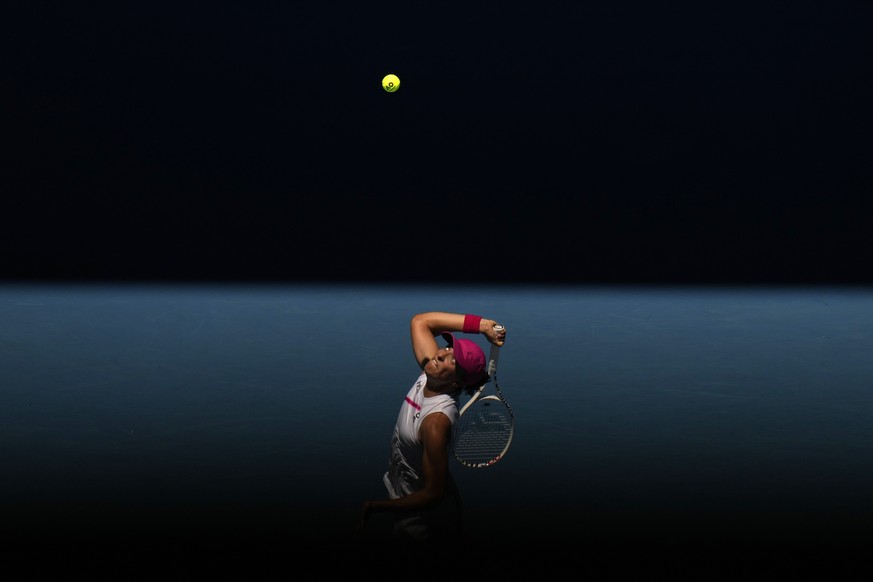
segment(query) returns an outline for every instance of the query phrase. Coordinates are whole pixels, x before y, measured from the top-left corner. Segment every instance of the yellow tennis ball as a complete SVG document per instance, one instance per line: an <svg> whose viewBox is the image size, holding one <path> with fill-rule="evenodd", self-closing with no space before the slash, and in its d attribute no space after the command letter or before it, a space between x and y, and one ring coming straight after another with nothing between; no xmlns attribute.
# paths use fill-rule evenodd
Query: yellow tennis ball
<svg viewBox="0 0 873 582"><path fill-rule="evenodd" d="M400 85L400 79L396 75L392 74L387 74L382 80L382 86L386 92L394 92L398 90Z"/></svg>

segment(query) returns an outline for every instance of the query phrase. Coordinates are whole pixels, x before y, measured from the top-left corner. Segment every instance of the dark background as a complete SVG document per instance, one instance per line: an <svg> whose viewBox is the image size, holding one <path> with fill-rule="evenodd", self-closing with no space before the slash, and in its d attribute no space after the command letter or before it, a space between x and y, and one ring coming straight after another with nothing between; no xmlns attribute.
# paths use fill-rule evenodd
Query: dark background
<svg viewBox="0 0 873 582"><path fill-rule="evenodd" d="M142 2L105 5L24 2L2 18L0 116L0 278L5 281L382 282L802 284L873 284L867 251L873 205L873 66L873 6L869 1L802 2L678 3L621 2L454 5L433 2L323 3ZM300 559L347 572L400 572L389 552L368 568L369 549L350 539L277 537L290 516L268 509L254 519L172 506L134 516L86 503L79 507L20 508L7 523L27 524L3 552L35 571L104 571L114 579L173 573L188 579L217 572L293 571ZM862 546L869 525L862 516L811 524L772 517L783 532L832 531L833 545L767 545L767 528L755 537L715 522L703 540L692 527L662 531L657 515L647 524L607 512L588 523L585 554L573 544L510 548L526 575L554 571L609 573L623 564L641 572L757 574L807 570L810 555L826 568L849 566L841 549ZM397 94L384 93L379 80L391 71L403 81ZM125 538L105 534L105 523L140 530ZM560 539L564 531L531 531L531 538ZM755 568L759 555L771 555L767 571Z"/></svg>
<svg viewBox="0 0 873 582"><path fill-rule="evenodd" d="M859 0L831 2L670 3L656 6L645 2L455 6L438 3L137 3L102 7L32 3L5 18L1 131L3 148L2 264L6 280L467 281L773 283L870 283L864 260L873 185L870 107L873 5ZM395 95L383 92L379 80L393 71L403 84Z"/></svg>

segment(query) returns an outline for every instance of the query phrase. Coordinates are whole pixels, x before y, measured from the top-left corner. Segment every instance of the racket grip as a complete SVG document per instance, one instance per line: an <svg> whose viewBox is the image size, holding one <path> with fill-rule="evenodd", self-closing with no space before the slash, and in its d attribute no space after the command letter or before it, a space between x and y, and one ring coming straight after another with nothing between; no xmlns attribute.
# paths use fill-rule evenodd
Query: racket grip
<svg viewBox="0 0 873 582"><path fill-rule="evenodd" d="M500 349L496 344L491 344L490 357L488 367L488 376L493 378L496 373L496 370L499 357L499 353ZM503 330L503 325L498 324L493 327L497 331Z"/></svg>

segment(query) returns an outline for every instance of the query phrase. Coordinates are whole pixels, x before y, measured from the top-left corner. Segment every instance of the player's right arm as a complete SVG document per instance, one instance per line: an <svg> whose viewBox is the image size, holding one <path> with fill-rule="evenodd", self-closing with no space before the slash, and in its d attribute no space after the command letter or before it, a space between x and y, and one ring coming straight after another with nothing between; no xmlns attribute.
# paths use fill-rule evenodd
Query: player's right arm
<svg viewBox="0 0 873 582"><path fill-rule="evenodd" d="M435 337L442 332L460 332L464 330L465 314L460 314L441 312L424 312L413 316L410 326L413 350L416 361L422 368L439 350ZM493 328L498 322L491 319L482 318L479 324L479 332L491 343L502 346L505 340L505 330L498 331Z"/></svg>
<svg viewBox="0 0 873 582"><path fill-rule="evenodd" d="M435 336L444 331L462 331L465 315L441 312L424 312L413 316L410 323L410 330L413 350L416 361L421 368L436 355L439 349Z"/></svg>

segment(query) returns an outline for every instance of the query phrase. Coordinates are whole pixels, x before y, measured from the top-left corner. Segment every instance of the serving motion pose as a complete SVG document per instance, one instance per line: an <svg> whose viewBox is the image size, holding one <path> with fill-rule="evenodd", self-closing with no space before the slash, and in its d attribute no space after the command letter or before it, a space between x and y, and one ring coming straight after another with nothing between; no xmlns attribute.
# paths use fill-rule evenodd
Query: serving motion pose
<svg viewBox="0 0 873 582"><path fill-rule="evenodd" d="M461 534L461 498L449 469L449 460L459 414L459 397L462 392L472 393L488 380L486 354L475 341L455 337L455 333L480 334L493 344L501 346L505 343L506 329L495 330L496 321L475 315L438 312L425 312L413 316L410 325L413 353L421 371L402 403L390 443L388 467L383 479L388 495L386 499L364 501L358 526L363 530L369 517L375 512L391 512L393 516L393 539L398 542L456 542ZM439 348L436 337L440 335L447 345Z"/></svg>

